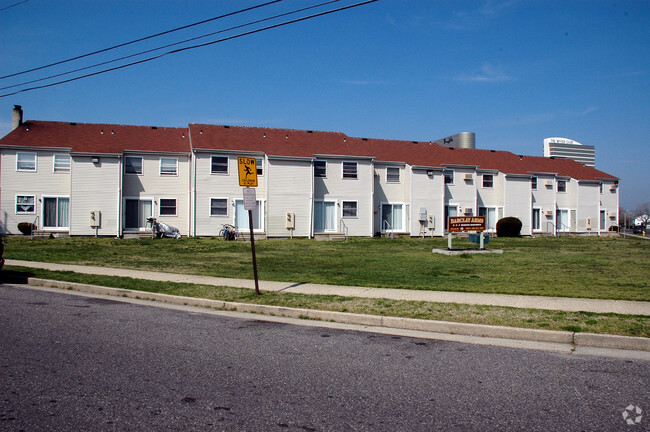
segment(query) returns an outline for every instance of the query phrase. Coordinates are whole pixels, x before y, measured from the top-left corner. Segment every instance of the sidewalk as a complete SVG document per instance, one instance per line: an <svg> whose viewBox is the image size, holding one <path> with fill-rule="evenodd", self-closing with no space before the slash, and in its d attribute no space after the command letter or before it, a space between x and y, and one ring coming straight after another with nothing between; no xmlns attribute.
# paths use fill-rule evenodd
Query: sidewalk
<svg viewBox="0 0 650 432"><path fill-rule="evenodd" d="M650 315L650 302L615 300L585 299L555 297L470 293L359 287L303 283L259 281L260 290L308 294L335 295L351 297L374 298L382 298L400 300L466 304L567 311L581 311L599 313L612 313L632 315ZM175 282L254 289L254 281L250 280L156 272L77 265L46 263L7 259L5 265L45 269L56 271L70 271L79 273L126 277L167 282Z"/></svg>

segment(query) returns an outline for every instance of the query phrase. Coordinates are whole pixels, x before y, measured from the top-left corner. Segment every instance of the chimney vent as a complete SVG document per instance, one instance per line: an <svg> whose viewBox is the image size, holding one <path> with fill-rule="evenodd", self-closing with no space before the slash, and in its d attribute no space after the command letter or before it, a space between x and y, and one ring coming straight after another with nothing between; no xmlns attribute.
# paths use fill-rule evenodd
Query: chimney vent
<svg viewBox="0 0 650 432"><path fill-rule="evenodd" d="M12 130L14 130L20 126L23 122L23 111L21 106L19 105L14 105L14 108L12 114Z"/></svg>

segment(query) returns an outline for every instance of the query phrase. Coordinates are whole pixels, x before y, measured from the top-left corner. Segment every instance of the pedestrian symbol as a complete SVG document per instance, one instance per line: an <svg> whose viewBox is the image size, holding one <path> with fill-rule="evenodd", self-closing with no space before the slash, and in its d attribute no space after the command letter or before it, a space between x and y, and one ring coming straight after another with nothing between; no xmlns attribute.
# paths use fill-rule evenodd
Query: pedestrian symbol
<svg viewBox="0 0 650 432"><path fill-rule="evenodd" d="M257 174L256 158L238 157L239 185L245 187L258 187Z"/></svg>

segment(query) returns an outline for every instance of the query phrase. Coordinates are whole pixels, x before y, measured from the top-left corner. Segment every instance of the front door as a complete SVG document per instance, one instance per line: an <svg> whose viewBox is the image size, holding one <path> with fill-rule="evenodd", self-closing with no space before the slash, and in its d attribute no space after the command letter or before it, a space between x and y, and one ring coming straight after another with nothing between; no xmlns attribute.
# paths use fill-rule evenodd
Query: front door
<svg viewBox="0 0 650 432"><path fill-rule="evenodd" d="M314 232L331 232L335 231L336 222L335 213L335 201L316 201L314 204Z"/></svg>

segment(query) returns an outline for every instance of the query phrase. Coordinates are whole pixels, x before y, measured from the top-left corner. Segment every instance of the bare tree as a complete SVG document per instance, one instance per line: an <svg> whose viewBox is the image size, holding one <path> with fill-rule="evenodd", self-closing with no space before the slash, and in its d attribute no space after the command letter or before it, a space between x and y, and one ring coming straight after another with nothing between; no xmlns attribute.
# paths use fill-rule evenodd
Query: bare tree
<svg viewBox="0 0 650 432"><path fill-rule="evenodd" d="M634 217L640 221L642 225L647 225L650 220L650 202L645 202L637 207L634 212Z"/></svg>

